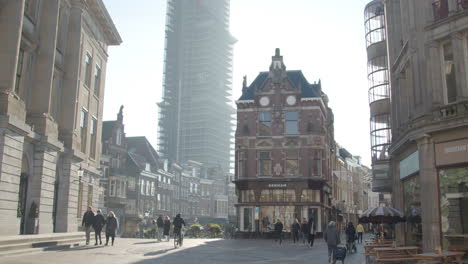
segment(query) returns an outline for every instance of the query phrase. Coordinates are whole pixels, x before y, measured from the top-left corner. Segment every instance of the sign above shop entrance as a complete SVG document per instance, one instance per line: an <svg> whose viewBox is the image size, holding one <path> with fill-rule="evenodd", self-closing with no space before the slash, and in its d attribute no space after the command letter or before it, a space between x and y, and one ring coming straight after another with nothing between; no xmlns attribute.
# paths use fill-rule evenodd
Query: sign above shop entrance
<svg viewBox="0 0 468 264"><path fill-rule="evenodd" d="M287 184L285 183L270 183L272 184L268 184L268 188L287 188Z"/></svg>
<svg viewBox="0 0 468 264"><path fill-rule="evenodd" d="M463 139L465 140L460 140L443 143L435 144L436 158L436 165L438 166L455 164L464 163L468 162L468 139Z"/></svg>
<svg viewBox="0 0 468 264"><path fill-rule="evenodd" d="M400 161L400 179L403 179L409 176L414 174L419 171L419 151L416 151L411 154L404 159Z"/></svg>

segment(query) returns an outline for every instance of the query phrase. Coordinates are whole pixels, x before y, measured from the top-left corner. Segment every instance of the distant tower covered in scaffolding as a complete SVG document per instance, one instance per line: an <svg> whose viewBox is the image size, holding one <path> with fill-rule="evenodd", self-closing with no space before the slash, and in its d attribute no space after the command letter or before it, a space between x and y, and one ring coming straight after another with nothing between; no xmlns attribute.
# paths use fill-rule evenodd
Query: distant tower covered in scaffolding
<svg viewBox="0 0 468 264"><path fill-rule="evenodd" d="M197 161L209 166L220 166L227 171L231 167L231 156L234 108L230 105L232 86L232 47L236 40L231 35L229 31L230 0L167 0L167 10L163 90L162 95L162 101L158 103L159 111L158 150L163 157L173 161L184 162L191 160Z"/></svg>

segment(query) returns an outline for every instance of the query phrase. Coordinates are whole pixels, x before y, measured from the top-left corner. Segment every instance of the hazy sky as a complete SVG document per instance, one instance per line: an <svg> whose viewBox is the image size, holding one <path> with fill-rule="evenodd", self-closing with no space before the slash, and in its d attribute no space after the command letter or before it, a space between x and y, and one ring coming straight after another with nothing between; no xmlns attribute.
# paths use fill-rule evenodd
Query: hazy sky
<svg viewBox="0 0 468 264"><path fill-rule="evenodd" d="M366 0L337 0L333 1L313 0L231 0L231 33L238 41L234 46L233 100L237 100L240 95L243 75L247 75L248 84L253 81L259 71L267 71L275 48L280 48L287 70L302 70L309 82L321 80L323 91L328 94L335 117L335 138L338 143L349 150L352 154L362 156L364 164L370 165L369 111L367 89L366 53L364 39L363 12ZM122 45L109 48L104 111L104 120L115 119L120 105L124 105L124 117L125 129L128 136L146 136L156 148L157 140L157 104L161 99L164 50L164 36L166 0L103 0L123 40Z"/></svg>

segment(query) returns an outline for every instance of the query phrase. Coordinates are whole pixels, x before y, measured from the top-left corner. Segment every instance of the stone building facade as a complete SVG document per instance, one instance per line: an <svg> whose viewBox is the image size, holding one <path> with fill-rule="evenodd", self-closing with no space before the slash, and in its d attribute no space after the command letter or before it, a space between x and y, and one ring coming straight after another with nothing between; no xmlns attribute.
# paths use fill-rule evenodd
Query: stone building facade
<svg viewBox="0 0 468 264"><path fill-rule="evenodd" d="M301 71L287 71L278 48L272 60L269 72L261 72L248 87L245 78L241 97L237 100L236 160L235 169L236 175L235 182L238 195L237 211L240 232L268 232L272 230L274 220L281 219L288 232L293 220L314 216L317 233L323 232L330 216L331 196L330 182L333 161L330 157L334 147L333 130L333 116L328 104L328 98L322 91L320 82L312 84L308 83Z"/></svg>
<svg viewBox="0 0 468 264"><path fill-rule="evenodd" d="M389 151L392 161L393 205L405 212L408 222L403 225L397 225L397 239L408 244L421 245L425 251L431 251L437 248L468 248L468 201L466 194L468 190L468 77L467 73L468 5L465 1L448 0L426 1L410 1L388 0L385 4L385 12L391 91L391 122L392 142Z"/></svg>
<svg viewBox="0 0 468 264"><path fill-rule="evenodd" d="M0 28L2 43L0 47L0 131L0 209L1 235L28 234L76 231L81 223L81 218L87 206L97 204L99 187L98 180L101 175L100 164L102 118L107 52L108 45L119 45L122 41L104 5L101 0L47 0L0 1Z"/></svg>

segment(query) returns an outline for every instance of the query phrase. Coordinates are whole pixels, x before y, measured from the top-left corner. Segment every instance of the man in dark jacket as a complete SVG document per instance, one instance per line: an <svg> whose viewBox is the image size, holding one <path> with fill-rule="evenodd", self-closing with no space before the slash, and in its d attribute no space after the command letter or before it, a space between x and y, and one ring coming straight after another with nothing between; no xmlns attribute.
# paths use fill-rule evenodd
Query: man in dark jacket
<svg viewBox="0 0 468 264"><path fill-rule="evenodd" d="M337 230L336 229L336 224L334 221L330 221L328 225L327 229L324 233L324 238L327 243L328 249L329 264L331 262L335 263L335 261L334 256L332 259L333 254L337 247L340 243L340 236Z"/></svg>
<svg viewBox="0 0 468 264"><path fill-rule="evenodd" d="M158 241L162 241L162 239L164 223L162 216L163 215L159 215L159 216L156 221L157 227L157 235Z"/></svg>
<svg viewBox="0 0 468 264"><path fill-rule="evenodd" d="M85 228L86 238L86 245L89 245L91 228L92 228L93 224L94 224L95 216L91 206L88 206L87 211L84 213L82 222L82 226L86 227Z"/></svg>
<svg viewBox="0 0 468 264"><path fill-rule="evenodd" d="M280 219L277 219L277 221L274 226L274 228L276 235L277 239L279 239L279 243L281 246L282 242L282 235L283 225Z"/></svg>
<svg viewBox="0 0 468 264"><path fill-rule="evenodd" d="M95 232L95 241L96 239L95 245L98 245L98 237L99 239L99 244L102 245L102 241L101 236L102 227L105 225L106 221L104 217L101 213L101 210L97 210L97 213L94 220L93 227L93 228Z"/></svg>
<svg viewBox="0 0 468 264"><path fill-rule="evenodd" d="M176 233L180 235L180 232L182 228L182 224L184 226L186 225L184 220L181 216L180 214L177 214L173 221L174 229L174 233Z"/></svg>
<svg viewBox="0 0 468 264"><path fill-rule="evenodd" d="M314 243L315 235L315 222L313 217L310 217L308 224L308 229L309 233L308 236L308 240L310 247L312 247Z"/></svg>

